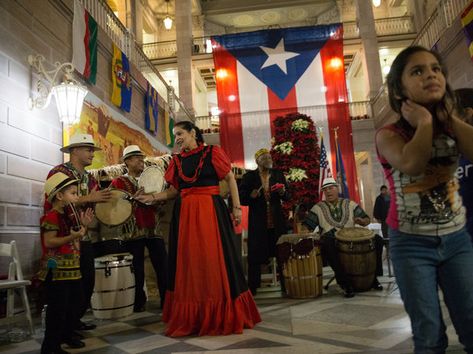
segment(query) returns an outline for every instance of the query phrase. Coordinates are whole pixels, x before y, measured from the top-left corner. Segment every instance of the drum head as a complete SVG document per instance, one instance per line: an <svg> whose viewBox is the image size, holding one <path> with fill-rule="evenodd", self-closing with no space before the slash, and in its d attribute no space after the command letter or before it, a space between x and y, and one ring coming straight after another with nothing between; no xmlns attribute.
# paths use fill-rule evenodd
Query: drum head
<svg viewBox="0 0 473 354"><path fill-rule="evenodd" d="M133 257L131 254L127 253L120 253L118 254L113 254L100 257L96 257L95 260L96 263L102 263L115 262L124 260L128 260L128 261L133 259Z"/></svg>
<svg viewBox="0 0 473 354"><path fill-rule="evenodd" d="M350 241L354 242L368 240L374 237L374 232L371 230L366 228L358 227L355 227L351 228L345 228L341 229L336 232L336 239L343 241Z"/></svg>
<svg viewBox="0 0 473 354"><path fill-rule="evenodd" d="M130 201L125 199L129 194L123 191L116 189L111 190L112 197L108 202L96 203L95 208L95 214L98 220L102 223L109 226L114 226L121 225L131 217L133 211L133 207Z"/></svg>
<svg viewBox="0 0 473 354"><path fill-rule="evenodd" d="M143 188L145 193L150 193L161 192L165 189L166 185L164 178L165 171L162 167L158 166L149 166L143 171L138 181L138 187Z"/></svg>

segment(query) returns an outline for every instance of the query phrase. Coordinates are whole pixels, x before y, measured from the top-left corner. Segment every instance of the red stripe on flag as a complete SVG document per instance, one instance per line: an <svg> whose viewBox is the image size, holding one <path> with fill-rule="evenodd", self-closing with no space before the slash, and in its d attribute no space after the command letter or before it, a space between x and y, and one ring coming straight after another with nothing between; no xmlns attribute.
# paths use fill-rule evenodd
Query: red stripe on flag
<svg viewBox="0 0 473 354"><path fill-rule="evenodd" d="M268 100L268 106L270 118L271 130L271 135L274 136L274 126L273 121L279 116L283 116L287 114L297 112L297 104L296 89L294 85L293 87L286 97L282 101L271 89L267 88Z"/></svg>
<svg viewBox="0 0 473 354"><path fill-rule="evenodd" d="M341 29L339 33L330 38L320 52L322 62L324 78L324 83L327 88L326 95L327 115L329 130L332 166L336 169L336 148L334 136L334 128L338 127L338 140L343 158L347 182L351 199L359 203L356 168L352 137L352 127L347 104L348 98L343 61L343 45L342 38L343 34Z"/></svg>
<svg viewBox="0 0 473 354"><path fill-rule="evenodd" d="M214 56L214 66L220 69L216 72L217 96L221 111L220 118L220 140L221 146L228 155L233 163L237 166L244 167L244 156L243 137L239 95L237 73L237 61L229 52L215 42L213 42L214 50L219 54Z"/></svg>
<svg viewBox="0 0 473 354"><path fill-rule="evenodd" d="M89 18L89 13L86 11L84 11L85 27L86 30L84 38L85 52L86 58L86 62L83 74L86 78L89 78L91 74L90 48L89 47L90 39Z"/></svg>

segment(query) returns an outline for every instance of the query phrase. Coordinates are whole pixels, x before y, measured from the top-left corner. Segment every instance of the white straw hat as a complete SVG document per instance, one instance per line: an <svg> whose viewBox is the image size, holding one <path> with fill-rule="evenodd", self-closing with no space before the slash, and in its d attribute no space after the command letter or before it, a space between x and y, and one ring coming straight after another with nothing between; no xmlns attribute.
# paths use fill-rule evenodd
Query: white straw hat
<svg viewBox="0 0 473 354"><path fill-rule="evenodd" d="M338 187L338 184L335 179L331 177L328 177L324 179L322 185L322 189L324 189L330 186L334 185Z"/></svg>
<svg viewBox="0 0 473 354"><path fill-rule="evenodd" d="M139 146L137 145L130 145L126 147L125 148L123 151L122 161L123 161L129 157L134 156L145 156L145 154L141 151Z"/></svg>
<svg viewBox="0 0 473 354"><path fill-rule="evenodd" d="M70 153L71 148L82 147L92 147L95 151L99 150L103 150L100 147L96 146L91 135L87 134L77 133L79 134L75 134L70 138L69 145L65 146L59 150L66 153Z"/></svg>
<svg viewBox="0 0 473 354"><path fill-rule="evenodd" d="M79 182L79 180L72 178L61 172L57 172L48 178L45 183L44 188L46 195L48 201L51 202L54 196L61 190L67 186Z"/></svg>

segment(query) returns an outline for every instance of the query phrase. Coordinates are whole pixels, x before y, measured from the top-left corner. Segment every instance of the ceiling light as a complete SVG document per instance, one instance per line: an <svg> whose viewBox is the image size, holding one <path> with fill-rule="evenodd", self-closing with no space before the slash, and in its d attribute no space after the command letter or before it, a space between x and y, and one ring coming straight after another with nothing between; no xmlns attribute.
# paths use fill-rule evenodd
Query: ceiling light
<svg viewBox="0 0 473 354"><path fill-rule="evenodd" d="M374 7L379 7L381 4L381 0L372 0L372 3Z"/></svg>
<svg viewBox="0 0 473 354"><path fill-rule="evenodd" d="M166 16L163 20L164 26L166 30L170 30L172 28L173 20L170 16L169 13L169 0L164 0L166 1L166 5L167 9Z"/></svg>

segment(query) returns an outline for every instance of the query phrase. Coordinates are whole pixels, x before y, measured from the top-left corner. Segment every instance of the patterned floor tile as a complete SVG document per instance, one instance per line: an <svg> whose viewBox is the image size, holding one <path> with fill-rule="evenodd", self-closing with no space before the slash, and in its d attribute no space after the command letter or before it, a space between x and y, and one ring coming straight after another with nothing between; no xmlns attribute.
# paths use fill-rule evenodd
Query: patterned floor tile
<svg viewBox="0 0 473 354"><path fill-rule="evenodd" d="M275 347L288 346L285 344L271 341L257 338L251 338L253 339L249 339L241 341L225 347L220 349L228 350L231 349L257 348L266 348Z"/></svg>
<svg viewBox="0 0 473 354"><path fill-rule="evenodd" d="M97 337L124 331L136 328L126 323L120 322L116 321L118 322L111 322L103 325L99 324L97 324L97 328L91 331L86 331L82 332L83 334L87 336L92 335Z"/></svg>
<svg viewBox="0 0 473 354"><path fill-rule="evenodd" d="M71 352L72 353L83 353L92 351L103 348L109 346L109 343L102 339L98 337L92 337L90 338L86 338L82 340L86 345L84 348L76 349L66 349L66 350Z"/></svg>
<svg viewBox="0 0 473 354"><path fill-rule="evenodd" d="M34 339L32 339L19 343L14 343L0 346L0 352L3 354L12 354L29 352L33 352L38 353L41 347L41 344L39 343Z"/></svg>
<svg viewBox="0 0 473 354"><path fill-rule="evenodd" d="M127 352L113 346L106 346L108 347L99 348L94 350L84 352L82 353L93 354L127 354ZM69 352L73 353L73 351L71 351Z"/></svg>
<svg viewBox="0 0 473 354"><path fill-rule="evenodd" d="M316 320L320 322L324 322L353 325L363 327L368 327L399 314L401 310L399 309L386 307L349 304L345 303L327 310L320 311L304 317L308 320Z"/></svg>
<svg viewBox="0 0 473 354"><path fill-rule="evenodd" d="M179 342L174 344L147 351L142 352L142 354L149 354L153 353L160 354L183 353L192 352L202 352L207 351L203 348L183 342Z"/></svg>
<svg viewBox="0 0 473 354"><path fill-rule="evenodd" d="M135 327L141 327L143 326L161 321L161 315L155 314L150 314L149 316L143 317L131 319L132 320L122 321L125 323Z"/></svg>
<svg viewBox="0 0 473 354"><path fill-rule="evenodd" d="M158 301L149 301L146 306L147 311L116 320L94 320L92 312L88 313L86 320L93 321L98 327L94 330L84 332L86 347L78 350L68 350L74 354L136 354L140 353L187 354L217 353L222 354L306 354L318 353L323 354L350 353L403 354L412 353L413 345L409 319L405 311L393 278L381 277L380 281L386 288L380 292L370 291L356 294L353 299L344 299L338 285L333 284L320 297L313 299L292 299L281 295L278 289L265 289L260 292L256 299L263 321L253 329L246 330L240 335L218 336L191 336L179 338L164 337L165 325L161 320L161 312ZM0 352L7 354L38 354L42 340L42 332L37 330L36 335L21 343L8 343L0 338ZM448 316L448 312L444 310L450 346L447 350L447 354L456 354L463 352ZM330 274L324 275L324 284L329 280ZM35 318L36 325L40 326L40 318Z"/></svg>
<svg viewBox="0 0 473 354"><path fill-rule="evenodd" d="M120 332L112 333L101 337L110 344L115 344L124 342L131 341L144 338L152 335L152 333L145 330L143 330L139 328L134 328Z"/></svg>
<svg viewBox="0 0 473 354"><path fill-rule="evenodd" d="M189 344L204 348L207 350L215 350L220 349L239 342L248 339L252 339L255 337L248 330L241 334L221 336L211 336L191 337L183 341Z"/></svg>
<svg viewBox="0 0 473 354"><path fill-rule="evenodd" d="M163 347L175 344L180 343L179 341L172 338L166 337L162 335L152 335L144 338L123 342L115 345L115 347L132 354L152 351L152 350Z"/></svg>

